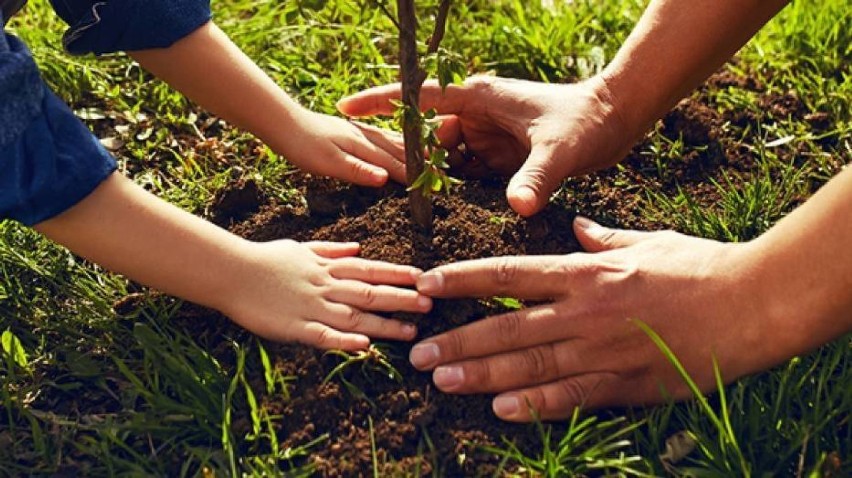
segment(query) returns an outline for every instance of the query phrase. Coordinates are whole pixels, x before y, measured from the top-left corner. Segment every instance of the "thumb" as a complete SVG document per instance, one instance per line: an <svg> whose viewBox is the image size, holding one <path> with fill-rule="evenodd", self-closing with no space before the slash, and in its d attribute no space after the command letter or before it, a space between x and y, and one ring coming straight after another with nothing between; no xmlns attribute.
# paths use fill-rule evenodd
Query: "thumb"
<svg viewBox="0 0 852 478"><path fill-rule="evenodd" d="M563 179L563 175L556 171L555 148L534 145L530 154L519 170L512 178L507 188L507 197L512 208L522 216L531 216L545 207L551 194Z"/></svg>
<svg viewBox="0 0 852 478"><path fill-rule="evenodd" d="M576 216L574 222L574 231L577 239L585 250L589 252L600 252L627 247L647 239L651 233L632 230L623 230L607 228L587 218L580 216Z"/></svg>

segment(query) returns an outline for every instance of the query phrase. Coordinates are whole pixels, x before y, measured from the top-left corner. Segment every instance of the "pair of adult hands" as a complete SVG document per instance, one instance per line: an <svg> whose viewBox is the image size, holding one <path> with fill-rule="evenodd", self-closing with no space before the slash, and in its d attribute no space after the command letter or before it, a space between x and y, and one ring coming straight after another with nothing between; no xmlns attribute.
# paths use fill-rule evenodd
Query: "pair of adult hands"
<svg viewBox="0 0 852 478"><path fill-rule="evenodd" d="M530 421L533 409L544 420L569 416L577 405L589 408L654 403L668 398L685 399L690 392L673 367L634 320L642 320L663 337L703 390L714 388L713 357L717 359L727 381L770 364L737 361L737 350L757 347L761 321L744 324L738 319L750 311L741 307L749 302L730 295L747 273L747 245L722 244L669 232L622 231L605 228L583 218L576 218L574 231L587 253L557 256L491 258L439 267L421 276L416 284L420 293L441 298L507 296L546 302L538 306L488 318L421 342L412 349L410 360L420 370L432 370L435 386L448 393L495 393L493 412L507 421ZM540 211L563 178L613 165L625 154L641 131L623 122L603 81L594 79L573 85L552 85L479 76L444 91L434 82L424 86L420 105L443 115L442 142L451 150L463 144L476 160L455 165L468 174L495 172L514 175L506 192L511 206L525 217ZM339 102L340 111L350 116L390 114L400 86L388 85L360 93Z"/></svg>

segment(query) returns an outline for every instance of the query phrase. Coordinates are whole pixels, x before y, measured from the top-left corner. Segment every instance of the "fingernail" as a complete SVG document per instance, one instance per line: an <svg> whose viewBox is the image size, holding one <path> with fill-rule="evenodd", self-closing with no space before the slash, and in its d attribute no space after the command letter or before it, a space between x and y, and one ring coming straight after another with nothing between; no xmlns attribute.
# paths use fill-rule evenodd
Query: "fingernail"
<svg viewBox="0 0 852 478"><path fill-rule="evenodd" d="M417 300L417 304L420 310L426 312L430 310L432 306L432 298L425 296L419 296Z"/></svg>
<svg viewBox="0 0 852 478"><path fill-rule="evenodd" d="M534 190L528 186L522 186L524 185L513 188L512 194L516 199L526 203L534 203L536 200L536 194Z"/></svg>
<svg viewBox="0 0 852 478"><path fill-rule="evenodd" d="M520 411L520 401L518 397L509 395L507 396L499 396L494 399L492 406L494 413L501 418L510 418L516 416Z"/></svg>
<svg viewBox="0 0 852 478"><path fill-rule="evenodd" d="M421 343L414 346L411 350L409 360L416 368L422 370L431 368L435 366L440 358L440 349L435 343Z"/></svg>
<svg viewBox="0 0 852 478"><path fill-rule="evenodd" d="M597 229L602 229L602 226L595 222L585 217L581 216L576 216L574 221L576 225L580 228L584 230L591 231Z"/></svg>
<svg viewBox="0 0 852 478"><path fill-rule="evenodd" d="M417 281L417 288L419 292L429 295L440 292L443 288L444 280L443 274L439 272L431 271L420 276Z"/></svg>
<svg viewBox="0 0 852 478"><path fill-rule="evenodd" d="M371 172L372 179L377 183L382 183L386 182L389 176L388 172L383 169L373 169Z"/></svg>
<svg viewBox="0 0 852 478"><path fill-rule="evenodd" d="M451 391L460 387L464 382L464 372L461 366L445 366L436 368L433 374L433 380L436 386L442 390Z"/></svg>
<svg viewBox="0 0 852 478"><path fill-rule="evenodd" d="M410 273L411 278L416 282L419 277L423 275L423 271L422 270L417 268L413 268Z"/></svg>
<svg viewBox="0 0 852 478"><path fill-rule="evenodd" d="M412 338L416 337L417 333L417 327L411 324L404 324L402 327L403 334L407 337Z"/></svg>

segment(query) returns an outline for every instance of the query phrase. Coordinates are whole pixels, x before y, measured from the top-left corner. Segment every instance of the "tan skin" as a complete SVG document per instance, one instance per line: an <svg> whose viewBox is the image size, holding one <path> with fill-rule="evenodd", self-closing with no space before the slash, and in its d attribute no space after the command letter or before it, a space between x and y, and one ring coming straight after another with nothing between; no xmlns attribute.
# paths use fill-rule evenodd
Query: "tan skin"
<svg viewBox="0 0 852 478"><path fill-rule="evenodd" d="M213 22L209 22L168 48L128 52L142 66L196 102L228 121L255 134L274 150L305 171L316 173L367 186L380 186L390 178L402 182L405 177L404 165L398 160L402 155L400 139L376 128L313 112L302 107L291 98L228 38Z"/></svg>
<svg viewBox="0 0 852 478"><path fill-rule="evenodd" d="M265 338L282 341L296 341L326 349L358 350L369 346L369 336L408 341L417 336L413 326L380 317L366 311L429 311L432 300L412 290L390 286L411 286L421 272L414 268L368 261L354 257L358 252L358 244L316 243L302 244L288 240L260 243L245 240L157 198L117 172L82 201L57 217L36 225L35 229L87 259L162 291L219 310L247 329Z"/></svg>
<svg viewBox="0 0 852 478"><path fill-rule="evenodd" d="M689 2L682 0L654 1L616 56L602 74L576 84L554 85L491 77L473 77L460 86L452 85L444 93L436 82L429 83L422 89L421 106L425 109L435 108L449 120L442 137L449 149L463 143L485 170L514 175L507 189L508 201L519 214L529 216L541 210L564 177L583 174L616 164L655 120L671 108L675 102L715 70L784 5L784 1L738 0ZM341 112L354 117L391 114L395 107L391 101L399 98L399 85L388 85L368 90L343 99L337 104Z"/></svg>
<svg viewBox="0 0 852 478"><path fill-rule="evenodd" d="M370 313L400 311L425 312L431 308L431 299L411 289L421 271L408 267L357 259L358 244L302 243L287 240L259 243L247 241L160 200L116 172L80 202L61 214L36 225L35 229L87 259L157 289L221 311L247 329L269 339L301 342L322 348L353 350L367 348L371 337L411 341L416 335L416 327ZM389 177L402 178L405 173L394 155L400 153L397 138L341 119L313 113L296 104L210 22L169 48L129 53L143 66L226 119L251 131L304 169L367 185L382 185Z"/></svg>
<svg viewBox="0 0 852 478"><path fill-rule="evenodd" d="M725 244L669 232L648 233L607 229L579 217L573 227L587 253L564 256L495 258L443 266L423 274L418 281L418 291L437 297L484 297L504 295L544 301L543 305L483 320L425 340L414 347L409 358L418 369L432 371L436 386L447 393L496 393L492 409L502 419L521 422L533 419L527 404L545 419L565 418L576 408L659 403L671 397L682 399L691 396L678 374L634 321L643 320L665 339L704 392L714 389L713 360L718 360L725 382L765 369L852 331L852 221L843 220L852 214L852 171L843 171L805 204L759 238L744 244ZM778 0L655 0L651 4L617 56L601 75L574 85L549 85L492 78L475 78L443 95L435 84L425 88L423 105L452 116L445 134L449 147L463 141L487 169L515 174L506 193L514 209L525 216L538 212L562 177L613 165L647 127L721 64L786 3ZM340 101L341 111L358 116L388 112L387 101L395 97L393 85L370 90Z"/></svg>

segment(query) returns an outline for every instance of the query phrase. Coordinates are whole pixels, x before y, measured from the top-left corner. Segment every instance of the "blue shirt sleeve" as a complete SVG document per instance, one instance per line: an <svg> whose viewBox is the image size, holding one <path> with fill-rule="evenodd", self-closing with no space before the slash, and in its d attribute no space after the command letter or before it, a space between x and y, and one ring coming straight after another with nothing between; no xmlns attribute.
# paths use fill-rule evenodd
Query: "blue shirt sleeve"
<svg viewBox="0 0 852 478"><path fill-rule="evenodd" d="M55 10L70 26L63 38L63 45L69 53L76 54L94 53L101 54L119 51L129 51L153 48L165 48L193 32L211 19L210 0L50 0Z"/></svg>
<svg viewBox="0 0 852 478"><path fill-rule="evenodd" d="M33 225L55 216L71 207L89 194L116 169L116 162L87 128L60 99L52 93L40 78L31 57L21 42L8 35L0 35L0 218L10 218L27 225Z"/></svg>

